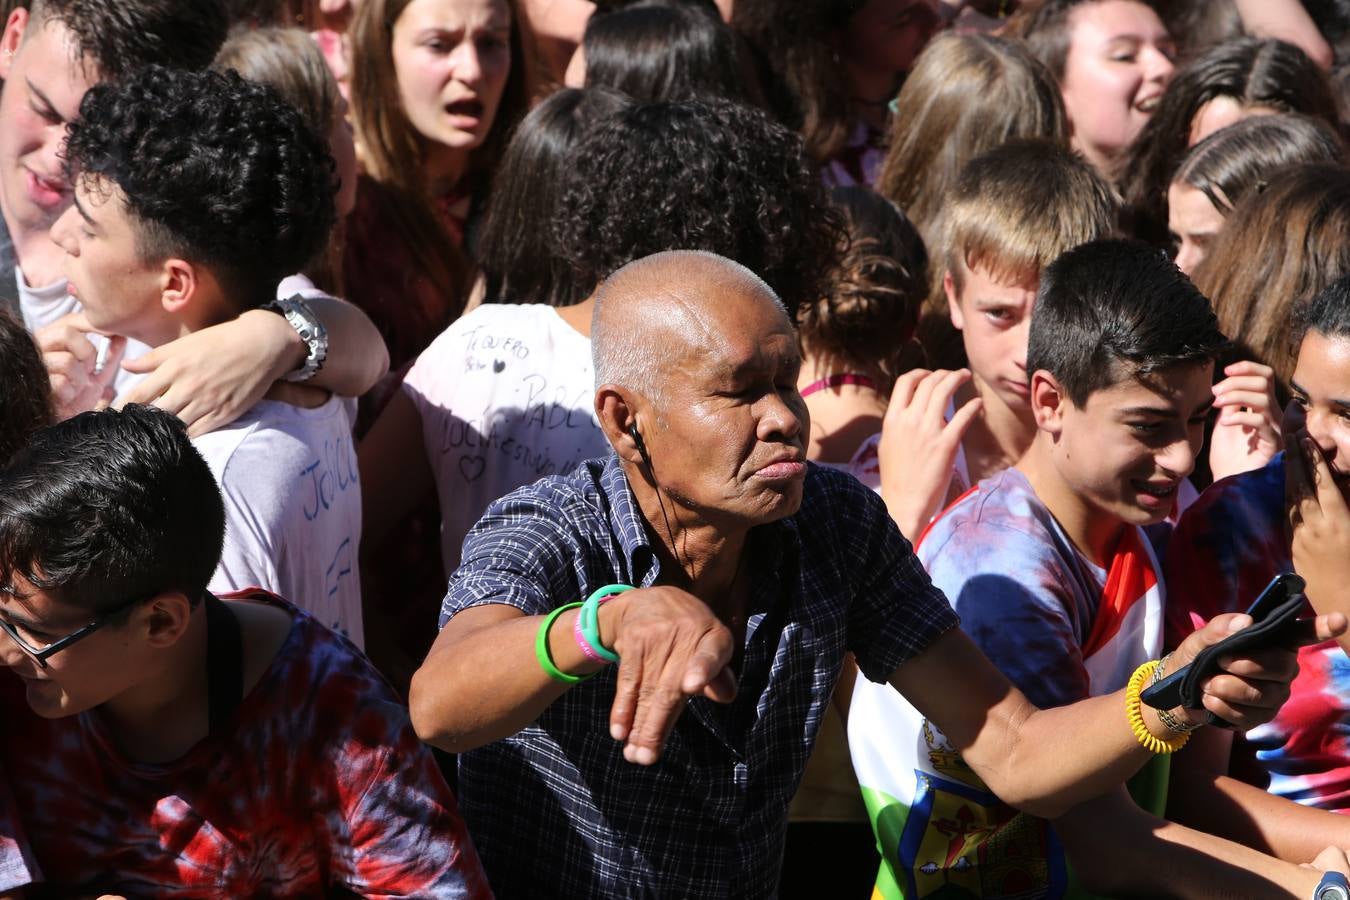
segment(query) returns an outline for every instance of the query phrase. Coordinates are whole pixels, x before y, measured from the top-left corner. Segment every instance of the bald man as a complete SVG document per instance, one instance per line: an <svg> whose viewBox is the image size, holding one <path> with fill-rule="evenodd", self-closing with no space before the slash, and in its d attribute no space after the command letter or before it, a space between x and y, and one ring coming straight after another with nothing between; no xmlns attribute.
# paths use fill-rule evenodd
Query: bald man
<svg viewBox="0 0 1350 900"><path fill-rule="evenodd" d="M805 463L807 412L796 387L800 359L794 328L773 292L749 270L709 253L669 252L637 260L615 273L599 290L593 327L597 417L615 454L514 492L493 505L469 535L442 609L442 632L412 685L412 719L422 739L460 754L460 805L496 893L509 897L671 896L676 897L775 896L788 809L846 654L852 653L866 678L893 685L938 726L1000 798L1048 817L1117 787L1150 757L1126 723L1123 692L1044 712L1036 710L963 635L947 601L931 584L876 495L846 475ZM1268 720L1287 693L1294 654L1282 651L1232 663L1247 677L1216 676L1206 688L1244 728ZM581 627L575 603L616 582L635 587L593 607L599 627ZM1229 623L1216 621L1178 648L1179 665L1224 635ZM1149 710L1145 722L1160 739L1174 736ZM1259 874L1263 856L1240 861Z"/></svg>

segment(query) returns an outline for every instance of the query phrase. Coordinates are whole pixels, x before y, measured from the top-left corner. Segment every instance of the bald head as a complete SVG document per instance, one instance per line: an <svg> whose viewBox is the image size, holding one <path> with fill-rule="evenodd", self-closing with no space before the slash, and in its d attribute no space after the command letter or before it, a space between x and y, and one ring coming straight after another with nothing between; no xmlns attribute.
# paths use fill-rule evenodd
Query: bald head
<svg viewBox="0 0 1350 900"><path fill-rule="evenodd" d="M596 298L591 338L597 387L609 383L634 391L656 403L661 396L663 375L682 361L726 352L733 338L744 337L754 321L770 317L777 326L789 322L782 302L765 282L747 268L727 258L701 251L667 251L638 259L619 269L601 285Z"/></svg>

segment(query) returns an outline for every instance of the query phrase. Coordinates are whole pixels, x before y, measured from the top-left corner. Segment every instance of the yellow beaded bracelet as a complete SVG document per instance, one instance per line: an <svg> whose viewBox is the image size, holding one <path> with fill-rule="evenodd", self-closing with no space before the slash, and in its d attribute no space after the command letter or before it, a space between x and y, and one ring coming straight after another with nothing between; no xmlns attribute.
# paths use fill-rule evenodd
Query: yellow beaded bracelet
<svg viewBox="0 0 1350 900"><path fill-rule="evenodd" d="M1184 747L1191 737L1189 733L1182 734L1170 741L1165 741L1152 734L1145 723L1142 716L1140 695L1142 688L1159 664L1158 660L1151 660L1138 667L1127 684L1125 702L1127 719L1134 736L1143 747L1156 754L1171 754Z"/></svg>

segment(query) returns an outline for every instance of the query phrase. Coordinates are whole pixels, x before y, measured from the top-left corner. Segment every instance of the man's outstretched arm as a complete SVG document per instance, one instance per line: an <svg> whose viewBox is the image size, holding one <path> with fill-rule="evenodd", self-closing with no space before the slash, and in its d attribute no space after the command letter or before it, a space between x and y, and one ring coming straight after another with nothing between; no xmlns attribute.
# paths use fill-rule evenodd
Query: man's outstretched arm
<svg viewBox="0 0 1350 900"><path fill-rule="evenodd" d="M1126 719L1124 690L1052 709L1038 710L1015 688L964 633L954 628L896 670L889 681L926 717L934 722L995 794L1010 805L1045 818L1055 818L1080 803L1115 789L1131 776L1153 755L1137 741ZM1244 730L1269 721L1288 696L1289 683L1297 672L1295 652L1277 648L1226 662L1226 670L1203 684L1205 708ZM1185 666L1200 650L1250 622L1249 617L1235 614L1217 617L1185 640L1173 655L1173 666ZM1318 617L1318 636L1327 639L1346 631L1346 619L1340 613ZM1174 737L1150 708L1144 707L1144 721L1155 737ZM1181 720L1197 720L1202 713L1175 710Z"/></svg>

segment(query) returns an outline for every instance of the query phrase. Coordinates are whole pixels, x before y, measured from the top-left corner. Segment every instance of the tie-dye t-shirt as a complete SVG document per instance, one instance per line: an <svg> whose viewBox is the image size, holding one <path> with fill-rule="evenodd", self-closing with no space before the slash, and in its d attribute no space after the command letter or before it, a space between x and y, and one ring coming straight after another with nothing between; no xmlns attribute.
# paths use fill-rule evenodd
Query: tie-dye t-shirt
<svg viewBox="0 0 1350 900"><path fill-rule="evenodd" d="M47 883L66 892L185 897L319 897L348 892L367 897L487 897L490 892L452 795L427 748L419 742L391 689L352 645L294 607L268 595L249 595L282 607L294 617L290 632L266 672L240 703L223 734L208 736L175 763L146 765L124 756L97 711L48 721L31 712L18 678L0 672L0 775L20 810L21 827ZM15 860L0 858L0 873Z"/></svg>
<svg viewBox="0 0 1350 900"><path fill-rule="evenodd" d="M1152 543L1141 528L1127 528L1107 568L1083 558L1021 472L1011 468L985 480L942 513L922 535L916 553L961 618L963 629L1010 681L1040 708L1053 707L1120 690L1138 664L1157 657L1163 638L1163 598ZM922 900L926 898L1086 898L1073 877L1060 842L1049 823L1004 805L968 766L942 732L889 685L857 680L847 721L850 751L883 857L874 900ZM1141 806L1160 814L1164 804L1168 764L1161 755L1130 780L1129 789Z"/></svg>
<svg viewBox="0 0 1350 900"><path fill-rule="evenodd" d="M1275 575L1293 570L1285 513L1285 477L1283 453L1261 469L1230 477L1211 486L1182 518L1171 541L1165 569L1168 588L1168 642L1173 646L1199 624L1220 613L1245 611ZM1271 722L1234 737L1232 773L1268 789L1272 793L1303 804L1338 811L1350 810L1350 661L1336 641L1328 641L1299 651L1300 672L1291 686L1291 696Z"/></svg>

